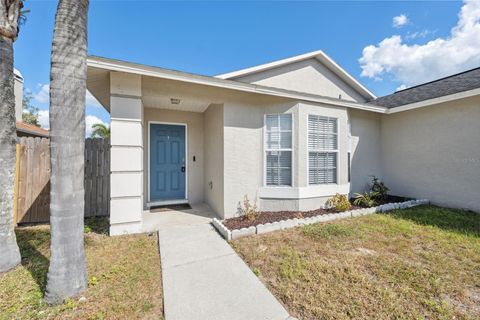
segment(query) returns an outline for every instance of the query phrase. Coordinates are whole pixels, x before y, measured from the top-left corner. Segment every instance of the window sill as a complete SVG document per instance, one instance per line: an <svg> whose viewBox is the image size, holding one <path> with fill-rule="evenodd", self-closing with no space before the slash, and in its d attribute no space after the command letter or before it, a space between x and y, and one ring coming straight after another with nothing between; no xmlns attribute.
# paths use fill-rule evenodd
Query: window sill
<svg viewBox="0 0 480 320"><path fill-rule="evenodd" d="M344 194L348 194L350 190L350 183L344 184L335 184L315 185L304 187L261 187L259 190L259 198L268 199L301 199L321 197L327 197L335 195L337 193Z"/></svg>

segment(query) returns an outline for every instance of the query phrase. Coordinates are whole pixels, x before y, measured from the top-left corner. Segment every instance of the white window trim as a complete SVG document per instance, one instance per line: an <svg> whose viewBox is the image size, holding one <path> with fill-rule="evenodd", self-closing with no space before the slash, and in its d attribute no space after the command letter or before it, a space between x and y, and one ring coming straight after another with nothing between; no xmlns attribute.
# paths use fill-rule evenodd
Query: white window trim
<svg viewBox="0 0 480 320"><path fill-rule="evenodd" d="M339 122L337 117L325 116L317 114L306 114L306 142L307 154L306 158L307 178L307 185L310 187L319 187L333 185L339 185L339 146L340 142L338 136L339 138ZM336 125L337 131L335 134L337 138L337 148L334 150L327 150L321 149L309 150L309 115L331 119L336 119ZM312 184L310 182L310 175L309 168L310 170L309 161L309 152L330 153L336 153L336 183Z"/></svg>
<svg viewBox="0 0 480 320"><path fill-rule="evenodd" d="M294 188L294 170L295 166L294 157L295 135L294 114L289 112L288 112L286 113L272 113L264 114L263 125L263 157L262 155L263 161L263 184L264 188ZM283 149L274 149L276 150L266 148L267 138L266 118L270 115L280 115L283 114L291 114L291 131L292 135L291 148L289 149L281 148ZM267 185L267 163L266 165L267 160L266 153L269 151L291 151L291 186L281 185Z"/></svg>

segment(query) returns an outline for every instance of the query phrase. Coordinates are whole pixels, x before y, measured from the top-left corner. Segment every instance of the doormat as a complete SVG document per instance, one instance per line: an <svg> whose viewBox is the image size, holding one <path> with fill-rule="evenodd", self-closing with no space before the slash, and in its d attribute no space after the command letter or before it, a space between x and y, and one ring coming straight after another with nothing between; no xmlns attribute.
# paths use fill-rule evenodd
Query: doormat
<svg viewBox="0 0 480 320"><path fill-rule="evenodd" d="M154 206L150 207L150 212L158 212L173 211L179 211L192 209L190 205L188 204L179 204L177 205L166 205Z"/></svg>

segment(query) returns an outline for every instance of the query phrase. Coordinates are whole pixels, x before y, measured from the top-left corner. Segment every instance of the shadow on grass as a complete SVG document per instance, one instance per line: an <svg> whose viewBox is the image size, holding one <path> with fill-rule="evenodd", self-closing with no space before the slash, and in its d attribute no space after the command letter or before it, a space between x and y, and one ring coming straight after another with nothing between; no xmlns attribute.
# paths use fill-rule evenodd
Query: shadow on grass
<svg viewBox="0 0 480 320"><path fill-rule="evenodd" d="M84 225L84 229L85 233L89 233L91 232L104 235L109 235L109 227L110 225L108 217L88 217L90 218L85 218Z"/></svg>
<svg viewBox="0 0 480 320"><path fill-rule="evenodd" d="M22 260L22 265L29 271L33 278L37 283L41 291L44 292L46 284L47 275L49 264L49 260L40 250L41 248L49 251L50 241L50 233L48 228L30 227L32 228L20 228L16 230L17 240L20 249Z"/></svg>
<svg viewBox="0 0 480 320"><path fill-rule="evenodd" d="M388 214L396 218L408 220L416 223L420 225L425 225L434 226L444 230L450 231L469 236L480 237L480 214L470 211L444 208L428 205L402 210L397 210Z"/></svg>
<svg viewBox="0 0 480 320"><path fill-rule="evenodd" d="M50 243L50 228L45 225L38 225L34 226L27 226L16 228L16 235L21 254L23 267L27 269L30 273L42 292L45 292L49 261ZM85 232L87 233L91 232L106 235L108 235L109 226L109 222L108 218L103 217L85 218Z"/></svg>

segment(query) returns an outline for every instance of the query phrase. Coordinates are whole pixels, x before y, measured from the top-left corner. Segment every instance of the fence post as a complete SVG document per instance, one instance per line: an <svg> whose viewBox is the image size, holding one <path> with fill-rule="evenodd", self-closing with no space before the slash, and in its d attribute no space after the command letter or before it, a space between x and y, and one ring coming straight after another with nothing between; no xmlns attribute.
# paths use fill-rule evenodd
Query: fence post
<svg viewBox="0 0 480 320"><path fill-rule="evenodd" d="M14 227L17 226L17 222L18 212L17 214L18 206L18 200L19 186L20 166L20 152L21 148L20 144L16 144L16 152L15 173L14 189L13 216L13 223Z"/></svg>

